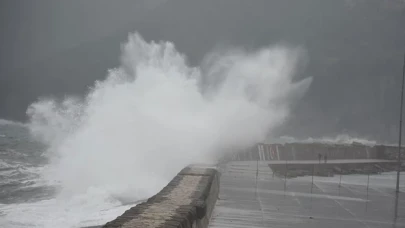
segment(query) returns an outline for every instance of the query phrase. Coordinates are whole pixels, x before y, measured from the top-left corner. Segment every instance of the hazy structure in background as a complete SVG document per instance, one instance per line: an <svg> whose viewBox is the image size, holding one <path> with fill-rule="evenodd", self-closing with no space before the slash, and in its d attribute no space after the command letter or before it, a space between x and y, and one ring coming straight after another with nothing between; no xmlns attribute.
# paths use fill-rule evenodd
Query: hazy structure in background
<svg viewBox="0 0 405 228"><path fill-rule="evenodd" d="M289 120L279 131L279 135L291 135L297 137L314 137L342 133L384 141L395 142L398 134L397 118L401 77L401 67L405 36L405 2L401 0L347 0L325 1L320 0L270 1L255 1L231 0L218 2L213 0L194 2L183 0L159 1L127 1L113 2L105 0L95 1L56 1L42 0L33 2L1 1L0 14L1 44L0 63L0 118L7 119L24 120L27 106L39 96L64 96L68 94L83 94L94 81L105 77L108 69L118 65L120 48L118 44L124 42L129 32L137 31L148 40L169 40L188 56L191 64L197 65L210 50L226 46L242 46L248 49L256 49L265 45L281 42L299 45L307 50L308 64L300 68L300 77L312 76L314 80L307 94L295 107Z"/></svg>

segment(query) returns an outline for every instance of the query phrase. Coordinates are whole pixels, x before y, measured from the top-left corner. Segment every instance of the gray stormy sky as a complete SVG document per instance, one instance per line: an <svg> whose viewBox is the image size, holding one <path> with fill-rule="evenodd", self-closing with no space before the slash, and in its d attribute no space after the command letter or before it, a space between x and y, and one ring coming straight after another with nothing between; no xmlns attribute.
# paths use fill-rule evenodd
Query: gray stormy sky
<svg viewBox="0 0 405 228"><path fill-rule="evenodd" d="M145 1L123 0L112 1L108 0L1 0L0 8L0 118L24 120L27 106L40 96L63 96L67 94L83 94L94 81L105 77L107 69L118 65L120 43L124 42L129 32L138 31L147 39L173 41L180 51L188 56L192 64L198 64L206 53L218 45L230 44L250 48L254 48L282 41L302 46L308 51L309 63L300 76L313 76L314 80L307 94L295 108L289 121L280 129L280 133L302 137L349 133L381 140L396 140L397 129L399 88L402 66L402 56L405 49L405 0L203 0L149 0Z"/></svg>

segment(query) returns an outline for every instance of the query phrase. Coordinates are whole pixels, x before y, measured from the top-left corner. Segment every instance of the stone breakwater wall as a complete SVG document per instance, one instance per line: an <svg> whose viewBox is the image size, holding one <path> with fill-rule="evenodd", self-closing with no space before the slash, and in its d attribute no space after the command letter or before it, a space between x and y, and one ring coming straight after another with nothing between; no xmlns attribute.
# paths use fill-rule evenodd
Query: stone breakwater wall
<svg viewBox="0 0 405 228"><path fill-rule="evenodd" d="M398 156L398 147L396 146L391 146L377 145L379 146L375 146L377 151L377 154L381 155L382 158L381 159L393 160L397 160ZM405 149L403 146L401 149L401 159L404 160L405 160Z"/></svg>
<svg viewBox="0 0 405 228"><path fill-rule="evenodd" d="M230 153L223 157L221 161L247 161L258 160L262 161L279 160L318 160L318 155L327 156L328 160L345 159L382 159L393 160L397 158L398 149L394 146L390 146L380 145L372 146L354 143L355 144L340 144L306 143L288 143L284 144L258 144L255 146L244 151L240 151L239 153ZM403 149L401 157L405 158L405 153Z"/></svg>
<svg viewBox="0 0 405 228"><path fill-rule="evenodd" d="M196 166L189 166L180 171L169 183L169 184L158 193L150 198L146 202L141 203L130 209L114 220L102 226L108 228L116 227L129 228L137 227L144 228L161 228L165 227L192 228L202 228L207 226L217 199L219 191L219 176L217 170L212 168L207 168Z"/></svg>
<svg viewBox="0 0 405 228"><path fill-rule="evenodd" d="M269 166L272 170L276 176L291 178L299 176L332 176L336 174L341 174L345 175L350 174L378 174L384 172L395 171L396 167L395 162L374 162L372 163L352 163L332 164L334 163L306 164L269 164ZM402 169L405 170L405 167Z"/></svg>

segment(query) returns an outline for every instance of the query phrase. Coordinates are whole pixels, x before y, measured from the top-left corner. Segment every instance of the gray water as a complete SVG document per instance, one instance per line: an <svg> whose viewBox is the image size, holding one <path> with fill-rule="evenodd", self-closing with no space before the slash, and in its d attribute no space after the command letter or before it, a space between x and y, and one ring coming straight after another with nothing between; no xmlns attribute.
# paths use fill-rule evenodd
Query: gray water
<svg viewBox="0 0 405 228"><path fill-rule="evenodd" d="M46 178L46 174L52 172L49 167L50 161L46 155L47 147L34 139L30 133L28 127L20 123L16 123L0 119L0 227L14 228L29 227L56 227L60 228L64 227L68 228L73 227L96 227L109 221L115 218L126 210L139 202L123 202L106 192L96 188L89 188L84 194L64 196L61 192L63 189L61 183L57 180Z"/></svg>
<svg viewBox="0 0 405 228"><path fill-rule="evenodd" d="M45 149L44 145L36 141L31 137L27 128L22 124L5 121L1 121L0 124L0 204L10 204L32 202L50 198L56 194L57 188L54 186L45 185L41 180L40 175L42 168L47 165L47 160L43 153Z"/></svg>

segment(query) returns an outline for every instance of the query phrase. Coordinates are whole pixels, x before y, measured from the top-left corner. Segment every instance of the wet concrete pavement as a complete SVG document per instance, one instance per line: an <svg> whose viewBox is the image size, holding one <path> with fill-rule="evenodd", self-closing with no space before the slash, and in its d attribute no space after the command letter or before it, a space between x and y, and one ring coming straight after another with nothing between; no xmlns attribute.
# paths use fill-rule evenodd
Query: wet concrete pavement
<svg viewBox="0 0 405 228"><path fill-rule="evenodd" d="M222 228L231 227L272 227L279 228L290 227L311 228L315 227L328 228L386 228L393 228L405 227L405 193L401 192L397 197L395 190L395 179L390 176L373 176L370 181L366 175L343 176L343 180L339 188L339 177L314 177L312 185L312 177L304 177L285 179L274 176L267 162L256 162L233 162L222 165L219 169L222 174L220 178L220 194L210 222L210 227ZM404 174L401 183L401 189L405 190ZM398 206L396 211L396 201Z"/></svg>

